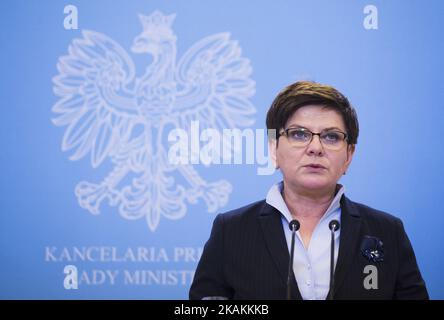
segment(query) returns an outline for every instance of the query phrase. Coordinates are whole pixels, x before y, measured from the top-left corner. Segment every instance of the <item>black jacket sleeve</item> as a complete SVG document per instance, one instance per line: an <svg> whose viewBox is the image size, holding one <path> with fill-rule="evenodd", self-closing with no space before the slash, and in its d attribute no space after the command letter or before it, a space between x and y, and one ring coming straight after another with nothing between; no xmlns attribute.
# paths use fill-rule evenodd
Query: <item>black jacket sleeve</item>
<svg viewBox="0 0 444 320"><path fill-rule="evenodd" d="M414 252L401 220L397 218L398 228L398 243L399 265L396 282L395 294L394 299L413 299L417 300L422 299L429 299L428 293L423 279L419 270Z"/></svg>
<svg viewBox="0 0 444 320"><path fill-rule="evenodd" d="M219 214L214 221L210 237L205 245L202 256L198 264L189 293L189 299L200 299L212 297L222 297L231 299L233 295L232 289L227 286L224 275L224 243L223 230L224 226L223 219L223 215Z"/></svg>

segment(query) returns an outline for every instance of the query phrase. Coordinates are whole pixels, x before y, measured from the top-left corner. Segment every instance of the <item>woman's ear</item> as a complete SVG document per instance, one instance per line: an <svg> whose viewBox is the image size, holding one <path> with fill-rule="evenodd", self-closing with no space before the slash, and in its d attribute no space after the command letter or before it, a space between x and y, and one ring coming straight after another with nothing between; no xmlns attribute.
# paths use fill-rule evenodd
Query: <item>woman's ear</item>
<svg viewBox="0 0 444 320"><path fill-rule="evenodd" d="M355 150L355 144L351 144L347 146L347 158L344 167L344 172L343 174L345 175L348 168L351 163Z"/></svg>
<svg viewBox="0 0 444 320"><path fill-rule="evenodd" d="M347 159L350 158L350 162L351 162L351 158L353 157L355 150L355 146L357 145L353 144L349 144L351 145L348 145L348 151L347 149L348 157Z"/></svg>
<svg viewBox="0 0 444 320"><path fill-rule="evenodd" d="M272 161L275 168L275 169L279 169L279 166L277 158L277 149L278 145L277 143L277 139L274 139L272 138L268 140L269 155Z"/></svg>

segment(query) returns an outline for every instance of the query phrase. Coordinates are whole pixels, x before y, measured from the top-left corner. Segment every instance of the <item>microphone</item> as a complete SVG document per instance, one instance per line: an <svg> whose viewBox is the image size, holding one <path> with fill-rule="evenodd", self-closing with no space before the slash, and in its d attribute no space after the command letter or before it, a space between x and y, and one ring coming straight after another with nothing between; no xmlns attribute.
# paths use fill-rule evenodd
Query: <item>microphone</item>
<svg viewBox="0 0 444 320"><path fill-rule="evenodd" d="M296 231L300 229L300 224L298 220L294 219L289 223L289 227L292 232L291 248L290 253L290 259L288 268L287 285L287 300L291 300L291 276L293 273L293 269L294 251L295 237Z"/></svg>
<svg viewBox="0 0 444 320"><path fill-rule="evenodd" d="M329 293L327 297L327 300L333 300L334 282L334 245L335 241L334 237L337 230L339 230L340 226L339 222L336 220L331 220L329 224L329 228L331 231L331 242L330 263L330 286Z"/></svg>

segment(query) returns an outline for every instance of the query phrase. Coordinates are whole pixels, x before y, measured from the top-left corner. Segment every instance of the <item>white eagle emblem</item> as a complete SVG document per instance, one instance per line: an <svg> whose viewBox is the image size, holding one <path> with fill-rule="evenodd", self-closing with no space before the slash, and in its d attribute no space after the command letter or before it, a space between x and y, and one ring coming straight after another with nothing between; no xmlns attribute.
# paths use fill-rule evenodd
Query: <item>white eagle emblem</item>
<svg viewBox="0 0 444 320"><path fill-rule="evenodd" d="M191 121L199 121L201 127L218 129L246 127L253 125L256 110L249 100L255 92L255 83L250 77L252 70L248 59L241 57L241 50L237 42L230 39L230 33L219 33L204 38L196 43L176 62L176 37L171 28L175 15L167 16L157 10L149 16L139 15L144 30L134 39L132 53L149 54L152 58L144 73L137 78L134 62L128 53L116 42L104 34L92 31L82 31L83 38L74 39L68 49L68 55L60 57L57 66L59 73L53 79L55 94L60 98L51 110L58 115L53 120L54 125L67 127L63 137L62 151L73 150L70 160L78 160L90 153L92 168L98 168L108 157L114 169L99 184L81 180L74 189L80 206L93 214L99 214L102 201L106 199L111 206L117 206L121 216L132 220L145 217L150 230L155 231L162 216L171 219L181 219L186 213L186 203L196 203L201 197L205 202L210 213L227 204L233 186L226 180L208 182L203 179L192 165L173 165L169 163L164 141L167 129L179 128L189 131Z"/></svg>

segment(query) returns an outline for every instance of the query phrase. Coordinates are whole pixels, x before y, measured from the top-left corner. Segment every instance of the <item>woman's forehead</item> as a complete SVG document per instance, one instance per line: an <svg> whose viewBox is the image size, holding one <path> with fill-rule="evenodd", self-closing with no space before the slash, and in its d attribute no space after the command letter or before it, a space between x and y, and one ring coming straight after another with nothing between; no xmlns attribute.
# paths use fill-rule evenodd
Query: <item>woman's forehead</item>
<svg viewBox="0 0 444 320"><path fill-rule="evenodd" d="M337 128L343 130L345 130L344 122L340 113L334 109L323 106L312 105L308 105L300 108L293 113L288 120L286 124L286 128L297 126L301 126L311 130L322 130L328 128Z"/></svg>

